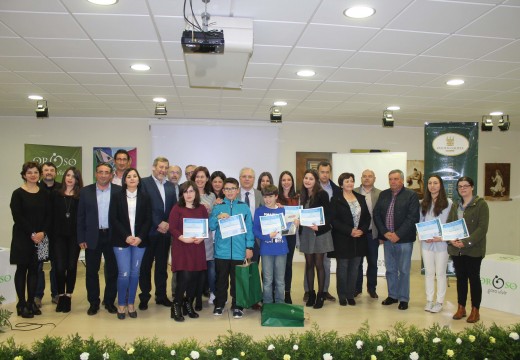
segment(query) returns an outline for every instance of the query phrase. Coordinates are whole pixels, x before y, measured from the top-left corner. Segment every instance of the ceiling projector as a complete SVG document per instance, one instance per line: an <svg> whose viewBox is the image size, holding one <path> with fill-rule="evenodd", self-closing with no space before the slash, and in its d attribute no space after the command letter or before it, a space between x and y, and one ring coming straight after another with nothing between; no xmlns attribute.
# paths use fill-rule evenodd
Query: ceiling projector
<svg viewBox="0 0 520 360"><path fill-rule="evenodd" d="M215 30L203 32L201 31L184 30L182 35L181 42L184 53L197 53L220 54L224 53L224 45L225 43L223 30Z"/></svg>

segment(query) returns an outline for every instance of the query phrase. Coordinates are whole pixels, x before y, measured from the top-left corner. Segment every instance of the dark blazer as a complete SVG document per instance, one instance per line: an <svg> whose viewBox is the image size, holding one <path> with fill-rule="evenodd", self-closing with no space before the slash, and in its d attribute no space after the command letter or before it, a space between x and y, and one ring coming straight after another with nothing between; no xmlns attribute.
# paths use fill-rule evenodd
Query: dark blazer
<svg viewBox="0 0 520 360"><path fill-rule="evenodd" d="M78 207L77 224L77 240L78 244L87 243L87 247L90 249L96 249L99 237L99 225L98 208L96 190L96 183L95 183L82 188L80 192L80 198ZM116 193L121 191L121 187L111 183L111 197Z"/></svg>
<svg viewBox="0 0 520 360"><path fill-rule="evenodd" d="M334 247L334 251L327 256L342 259L350 259L356 257L361 257L366 255L367 243L366 235L368 231L371 221L371 217L366 203L365 196L359 194L354 192L354 194L361 207L361 211L358 229L363 230L363 235L357 238L350 236L354 226L353 216L349 205L343 195L339 196L334 196L331 200L331 218L332 232Z"/></svg>
<svg viewBox="0 0 520 360"><path fill-rule="evenodd" d="M330 184L332 188L333 193L333 197L336 196L342 196L342 189L331 180L330 179Z"/></svg>
<svg viewBox="0 0 520 360"><path fill-rule="evenodd" d="M148 194L151 205L151 226L149 232L149 236L170 236L169 233L163 234L157 231L158 225L163 221L168 222L169 215L173 207L177 202L174 185L170 181L165 181L164 185L165 191L165 205L158 188L153 177L149 176L141 179L142 190Z"/></svg>
<svg viewBox="0 0 520 360"><path fill-rule="evenodd" d="M322 235L331 230L331 217L329 195L325 190L320 189L317 193L313 198L310 204L309 208L323 207L325 219L325 225L318 226L318 231L314 231L316 236ZM303 226L299 226L299 234L301 235L303 230ZM305 204L300 204L303 205Z"/></svg>
<svg viewBox="0 0 520 360"><path fill-rule="evenodd" d="M420 216L420 206L417 193L407 188L403 187L398 194L394 206L394 228L395 232L400 239L397 243L407 243L416 241L416 229L415 224L419 222ZM392 200L392 189L386 189L380 193L379 198L374 208L373 213L374 220L379 232L378 238L385 241L387 240L383 235L389 231L386 225L386 217L387 211Z"/></svg>
<svg viewBox="0 0 520 360"><path fill-rule="evenodd" d="M114 194L111 199L109 215L111 230L111 240L114 247L127 247L131 245L126 243L126 238L131 235L131 226L128 213L128 204L126 191L122 191ZM137 246L141 248L148 246L148 235L151 224L151 203L148 194L138 188L136 203L135 228L135 235L143 241Z"/></svg>

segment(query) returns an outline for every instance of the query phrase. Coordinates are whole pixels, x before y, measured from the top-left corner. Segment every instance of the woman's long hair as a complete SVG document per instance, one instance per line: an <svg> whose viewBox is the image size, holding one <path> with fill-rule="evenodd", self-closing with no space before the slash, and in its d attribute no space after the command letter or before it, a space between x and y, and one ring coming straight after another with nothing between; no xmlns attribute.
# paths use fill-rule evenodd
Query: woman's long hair
<svg viewBox="0 0 520 360"><path fill-rule="evenodd" d="M262 178L265 176L269 177L270 185L274 185L274 181L272 176L270 172L263 172L259 175L257 183L257 190L262 190L261 186Z"/></svg>
<svg viewBox="0 0 520 360"><path fill-rule="evenodd" d="M280 174L279 179L278 187L280 195L279 193L279 195L278 202L286 206L288 202L284 195L284 191L282 185L282 178L284 175L288 175L291 179L292 183L290 190L289 188L288 198L291 199L296 197L297 195L295 187L294 177L290 171L284 171Z"/></svg>
<svg viewBox="0 0 520 360"><path fill-rule="evenodd" d="M131 168L126 169L122 177L122 191L125 192L126 192L127 189L126 178L128 175L130 171L135 171L138 177L139 181L137 188L138 192L140 190L141 186L141 178L139 173L137 170L137 169L131 167Z"/></svg>
<svg viewBox="0 0 520 360"><path fill-rule="evenodd" d="M184 183L180 186L179 193L179 198L177 203L179 207L186 207L186 202L183 195L191 186L194 191L195 193L195 198L193 204L194 208L195 208L199 207L200 203L200 194L197 187L196 183L193 181L189 180Z"/></svg>
<svg viewBox="0 0 520 360"><path fill-rule="evenodd" d="M300 204L305 205L309 200L309 204L313 205L312 204L316 195L322 188L319 181L319 176L316 170L312 169L307 169L304 173L302 179L302 183L300 197ZM312 189L311 190L311 194L309 194L309 192L307 188L305 188L303 181L305 177L306 174L310 174L314 177L315 181L315 183Z"/></svg>
<svg viewBox="0 0 520 360"><path fill-rule="evenodd" d="M439 193L434 205L433 209L433 213L436 217L440 215L442 211L448 207L448 199L445 190L444 186L443 181L440 176L435 174L429 176L428 180L431 178L435 178L439 180L440 184L440 188ZM433 201L430 191L426 185L425 190L424 197L421 204L421 212L424 216L429 210Z"/></svg>
<svg viewBox="0 0 520 360"><path fill-rule="evenodd" d="M205 194L208 195L211 193L210 173L209 172L208 168L203 166L199 166L193 170L193 174L189 180L195 182L196 175L200 172L202 172L206 175L207 179L203 189ZM199 191L197 186L195 186L194 190Z"/></svg>
<svg viewBox="0 0 520 360"><path fill-rule="evenodd" d="M213 180L218 177L219 178L224 182L222 183L224 183L226 179L226 175L221 171L217 170L218 171L215 171L211 174L209 184L210 182L211 191L217 196L215 197L223 199L225 198L225 197L222 188L218 194L213 187Z"/></svg>
<svg viewBox="0 0 520 360"><path fill-rule="evenodd" d="M67 169L64 173L63 179L62 182L61 187L58 192L61 196L65 196L65 192L67 188L65 181L65 178L68 172L71 171L73 172L73 175L76 181L72 190L73 192L73 198L75 199L79 199L80 191L80 190L83 186L83 182L81 172L80 170L73 166Z"/></svg>

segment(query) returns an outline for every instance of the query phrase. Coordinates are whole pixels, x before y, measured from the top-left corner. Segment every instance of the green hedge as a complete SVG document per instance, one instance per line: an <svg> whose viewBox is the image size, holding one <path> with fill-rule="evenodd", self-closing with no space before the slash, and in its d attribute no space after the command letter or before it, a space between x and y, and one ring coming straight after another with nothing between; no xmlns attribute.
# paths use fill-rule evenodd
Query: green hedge
<svg viewBox="0 0 520 360"><path fill-rule="evenodd" d="M398 322L390 331L371 332L367 323L362 326L356 333L343 336L334 331L322 332L316 324L306 332L287 335L273 336L257 341L248 335L232 332L219 336L212 343L202 344L195 340L189 339L169 345L156 339L141 338L129 344L121 345L110 339L96 340L92 338L82 339L78 334L67 338L47 337L36 342L32 346L18 345L12 337L0 344L0 360L30 360L34 359L63 360L77 359L84 360L126 360L174 359L189 360L194 359L225 360L295 360L368 359L372 360L395 359L466 359L470 360L483 359L520 359L520 323L505 328L495 325L487 328L481 323L454 334L449 328L435 325L427 329L421 329Z"/></svg>

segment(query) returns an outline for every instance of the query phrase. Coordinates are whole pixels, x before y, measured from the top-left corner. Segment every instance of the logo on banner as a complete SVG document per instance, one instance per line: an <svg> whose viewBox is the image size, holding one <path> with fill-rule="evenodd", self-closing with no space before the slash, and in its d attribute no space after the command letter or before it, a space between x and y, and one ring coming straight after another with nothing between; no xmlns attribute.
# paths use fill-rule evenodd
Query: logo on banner
<svg viewBox="0 0 520 360"><path fill-rule="evenodd" d="M432 143L433 150L442 155L449 156L457 156L462 154L466 152L469 148L470 144L468 138L462 135L454 133L448 133L437 136Z"/></svg>
<svg viewBox="0 0 520 360"><path fill-rule="evenodd" d="M481 284L489 286L489 289L487 290L487 294L494 293L506 295L508 290L515 291L517 290L518 286L515 282L510 282L506 281L502 278L495 274L495 278L489 278L481 277Z"/></svg>

